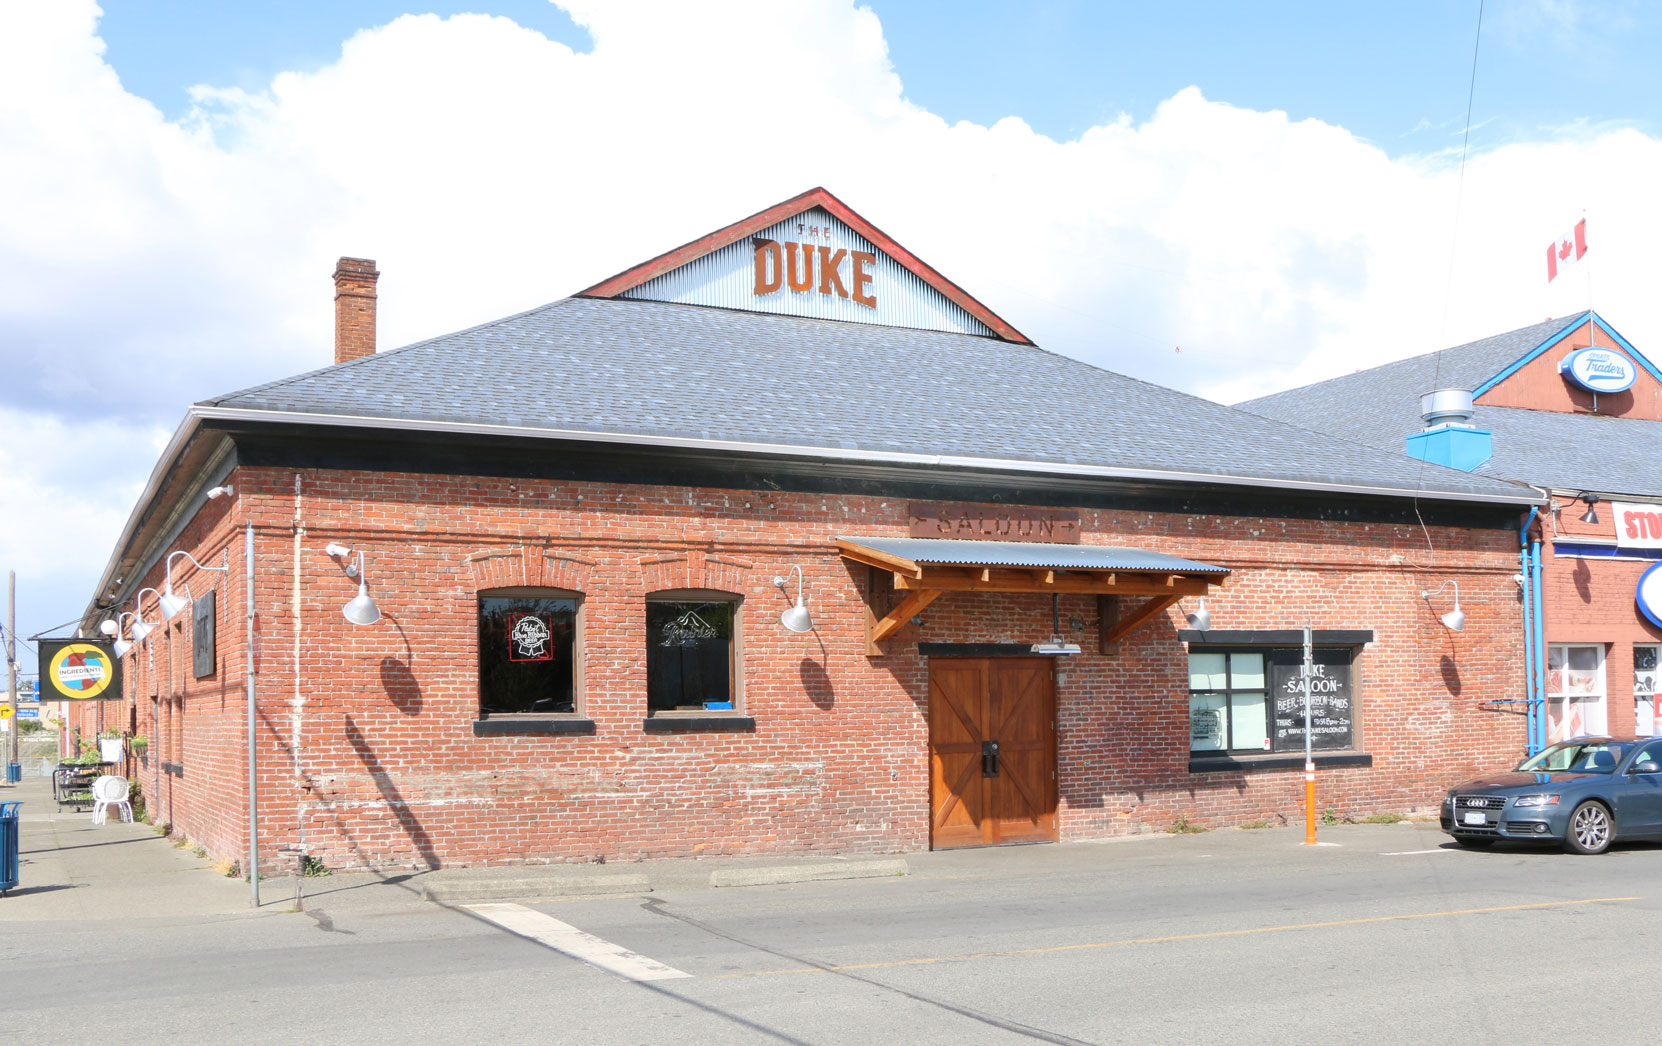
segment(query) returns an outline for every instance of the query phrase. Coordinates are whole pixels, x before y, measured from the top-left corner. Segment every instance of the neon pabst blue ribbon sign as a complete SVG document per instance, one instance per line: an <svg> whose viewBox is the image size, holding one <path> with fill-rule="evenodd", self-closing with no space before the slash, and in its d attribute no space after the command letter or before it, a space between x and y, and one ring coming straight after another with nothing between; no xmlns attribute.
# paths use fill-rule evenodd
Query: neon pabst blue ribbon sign
<svg viewBox="0 0 1662 1046"><path fill-rule="evenodd" d="M1561 362L1560 371L1566 380L1590 392L1606 394L1618 393L1629 389L1635 382L1637 375L1637 365L1625 355L1610 349L1589 346L1572 353Z"/></svg>

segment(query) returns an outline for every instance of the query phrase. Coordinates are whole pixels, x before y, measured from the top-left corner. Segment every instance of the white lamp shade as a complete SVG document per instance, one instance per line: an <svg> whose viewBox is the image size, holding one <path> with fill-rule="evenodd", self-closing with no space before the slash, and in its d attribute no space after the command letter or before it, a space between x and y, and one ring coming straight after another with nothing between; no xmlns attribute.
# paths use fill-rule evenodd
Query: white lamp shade
<svg viewBox="0 0 1662 1046"><path fill-rule="evenodd" d="M781 622L783 626L793 633L805 633L812 630L813 624L810 613L800 597L794 606L783 613L781 617Z"/></svg>
<svg viewBox="0 0 1662 1046"><path fill-rule="evenodd" d="M1453 631L1463 631L1467 616L1457 603L1452 610L1444 614L1440 618L1445 627Z"/></svg>
<svg viewBox="0 0 1662 1046"><path fill-rule="evenodd" d="M103 635L112 637L118 635L119 628L115 620L106 619L100 623L99 630Z"/></svg>
<svg viewBox="0 0 1662 1046"><path fill-rule="evenodd" d="M116 658L118 659L125 656L134 644L130 641L118 639L113 643L113 651Z"/></svg>
<svg viewBox="0 0 1662 1046"><path fill-rule="evenodd" d="M378 621L381 615L378 607L368 594L366 583L360 578L359 594L343 607L343 616L353 625L369 625Z"/></svg>
<svg viewBox="0 0 1662 1046"><path fill-rule="evenodd" d="M1205 599L1201 599L1197 611L1186 615L1186 620L1191 628L1200 631L1205 631L1209 630L1211 622L1210 614L1205 605Z"/></svg>
<svg viewBox="0 0 1662 1046"><path fill-rule="evenodd" d="M131 628L134 641L142 641L157 627L156 624L145 622L141 620L135 620Z"/></svg>
<svg viewBox="0 0 1662 1046"><path fill-rule="evenodd" d="M169 584L166 590L159 598L160 611L164 620L172 618L185 608L189 601L188 597L182 597L174 594Z"/></svg>

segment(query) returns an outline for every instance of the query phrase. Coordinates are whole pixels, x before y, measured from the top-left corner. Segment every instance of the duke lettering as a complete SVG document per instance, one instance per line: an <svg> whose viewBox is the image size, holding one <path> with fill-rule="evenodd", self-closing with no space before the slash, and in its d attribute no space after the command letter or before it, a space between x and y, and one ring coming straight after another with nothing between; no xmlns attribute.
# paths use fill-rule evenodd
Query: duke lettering
<svg viewBox="0 0 1662 1046"><path fill-rule="evenodd" d="M877 257L873 252L833 249L829 246L758 238L754 240L754 293L759 296L779 291L787 284L793 292L804 293L816 290L820 295L840 297L869 308L875 308L877 301L870 289ZM846 283L843 269L845 258L848 263Z"/></svg>

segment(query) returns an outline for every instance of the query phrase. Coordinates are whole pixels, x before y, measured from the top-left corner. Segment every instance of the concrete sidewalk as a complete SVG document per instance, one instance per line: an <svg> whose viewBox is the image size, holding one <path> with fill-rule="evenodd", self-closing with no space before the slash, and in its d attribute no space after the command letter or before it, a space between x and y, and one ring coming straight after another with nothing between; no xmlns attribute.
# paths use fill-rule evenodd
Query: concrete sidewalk
<svg viewBox="0 0 1662 1046"><path fill-rule="evenodd" d="M18 785L0 787L0 801L21 801L19 883L0 903L0 920L98 920L114 918L233 915L248 914L253 906L247 881L221 875L212 860L197 856L142 823L123 823L114 817L94 826L90 809L59 808L52 798L50 780L26 779ZM801 856L670 860L621 864L572 864L449 869L413 872L339 872L316 877L266 877L260 883L260 912L317 906L392 910L431 901L448 904L538 899L695 888L727 887L904 875L909 865L900 857Z"/></svg>
<svg viewBox="0 0 1662 1046"><path fill-rule="evenodd" d="M19 882L0 902L0 922L16 920L100 920L136 916L169 917L248 911L246 884L215 873L210 862L178 847L144 823L122 823L115 814L104 825L93 825L90 807L80 812L68 806L59 812L48 779L31 778L0 790L0 802L20 801Z"/></svg>
<svg viewBox="0 0 1662 1046"><path fill-rule="evenodd" d="M22 800L19 885L0 901L0 921L231 917L274 914L296 910L370 913L496 901L534 902L538 900L902 876L936 879L1020 880L1025 877L1092 877L1111 867L1147 866L1149 874L1165 874L1196 859L1229 858L1248 863L1339 859L1347 849L1408 851L1450 846L1434 823L1323 827L1323 847L1303 847L1301 830L1218 831L1201 836L1141 835L1107 841L840 857L827 855L693 858L619 863L440 869L432 871L339 872L312 878L278 877L261 880L259 909L252 909L248 883L221 875L210 861L181 848L143 823L92 825L92 813L56 808L47 780L27 779L18 785L0 787L0 801Z"/></svg>

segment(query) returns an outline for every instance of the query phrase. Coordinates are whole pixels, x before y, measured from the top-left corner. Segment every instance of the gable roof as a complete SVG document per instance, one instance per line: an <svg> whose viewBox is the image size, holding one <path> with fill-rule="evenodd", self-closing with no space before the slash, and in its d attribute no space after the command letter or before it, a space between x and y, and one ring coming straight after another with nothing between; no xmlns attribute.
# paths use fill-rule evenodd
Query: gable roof
<svg viewBox="0 0 1662 1046"><path fill-rule="evenodd" d="M577 293L577 297L615 298L654 279L765 230L781 222L819 207L873 244L905 269L981 322L999 339L1020 344L1033 342L967 292L848 207L824 187L816 187L624 271Z"/></svg>
<svg viewBox="0 0 1662 1046"><path fill-rule="evenodd" d="M1240 409L1268 418L1305 426L1405 456L1405 437L1423 429L1419 399L1424 393L1447 388L1472 389L1480 394L1552 347L1592 317L1602 331L1619 340L1620 336L1592 312L1581 313L1237 404ZM1635 419L1476 404L1471 423L1493 432L1494 456L1474 474L1506 478L1543 487L1662 497L1662 476L1653 463L1662 444L1662 423ZM1623 339L1617 342L1645 367L1651 365Z"/></svg>
<svg viewBox="0 0 1662 1046"><path fill-rule="evenodd" d="M1013 345L978 336L630 299L571 298L479 327L208 400L194 408L201 417L489 434L849 460L1266 487L1525 504L1539 499L1523 487L1374 451L1101 369L1028 345Z"/></svg>

